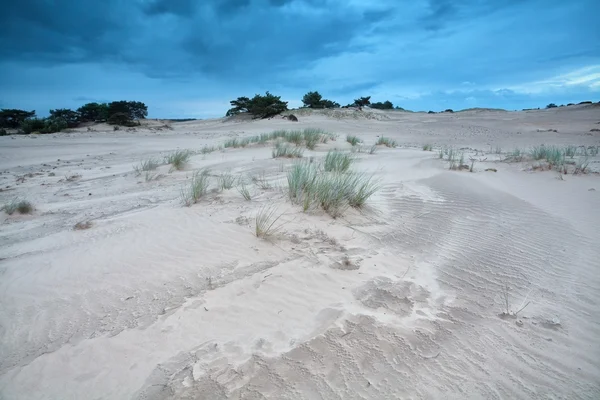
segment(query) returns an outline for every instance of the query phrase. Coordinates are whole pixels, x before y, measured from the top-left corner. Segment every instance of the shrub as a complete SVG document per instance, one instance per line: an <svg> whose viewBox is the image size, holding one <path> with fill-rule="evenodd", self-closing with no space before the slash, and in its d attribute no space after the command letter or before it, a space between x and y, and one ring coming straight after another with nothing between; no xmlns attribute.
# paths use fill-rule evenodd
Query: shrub
<svg viewBox="0 0 600 400"><path fill-rule="evenodd" d="M58 119L63 120L68 128L72 128L77 127L80 121L80 115L78 112L68 109L58 109L52 110L52 108L49 112L51 119Z"/></svg>
<svg viewBox="0 0 600 400"><path fill-rule="evenodd" d="M6 212L9 216L17 212L20 214L30 214L33 210L33 205L29 201L20 199L15 199L9 203L4 205L1 210Z"/></svg>
<svg viewBox="0 0 600 400"><path fill-rule="evenodd" d="M235 115L242 112L248 112L253 115L254 118L267 118L281 113L282 112L287 110L287 102L281 101L279 96L272 95L268 91L263 95L256 94L252 99L245 97L240 97L236 100L230 102L233 107L227 112L227 116Z"/></svg>
<svg viewBox="0 0 600 400"><path fill-rule="evenodd" d="M4 136L8 135L7 131L5 130L7 129L1 128L0 129L0 136Z"/></svg>
<svg viewBox="0 0 600 400"><path fill-rule="evenodd" d="M328 172L344 172L348 170L352 164L354 160L350 154L346 154L335 150L330 150L327 154L325 158L324 166L324 170Z"/></svg>
<svg viewBox="0 0 600 400"><path fill-rule="evenodd" d="M28 111L16 109L0 109L0 128L13 128L11 129L19 128L25 120L33 118L35 115L35 111Z"/></svg>
<svg viewBox="0 0 600 400"><path fill-rule="evenodd" d="M128 114L122 112L118 112L118 113L113 114L109 117L107 122L112 125L131 126L135 126L135 124Z"/></svg>
<svg viewBox="0 0 600 400"><path fill-rule="evenodd" d="M361 108L367 106L371 104L370 101L371 96L366 96L368 97L361 97L357 99L355 99L353 104L351 105Z"/></svg>
<svg viewBox="0 0 600 400"><path fill-rule="evenodd" d="M432 151L432 145L430 144L426 144L422 146L423 150L424 151Z"/></svg>
<svg viewBox="0 0 600 400"><path fill-rule="evenodd" d="M33 117L35 118L29 118L25 120L21 123L20 128L24 133L29 134L33 132L40 132L44 130L46 122L45 119L37 118Z"/></svg>
<svg viewBox="0 0 600 400"><path fill-rule="evenodd" d="M377 109L386 110L394 109L393 103L389 101L385 101L384 103L380 102L372 103L368 106L371 108Z"/></svg>
<svg viewBox="0 0 600 400"><path fill-rule="evenodd" d="M455 112L451 109L447 109L443 111L446 113L453 113Z"/></svg>
<svg viewBox="0 0 600 400"><path fill-rule="evenodd" d="M295 115L291 114L287 116L287 118L289 121L298 122L298 118Z"/></svg>
<svg viewBox="0 0 600 400"><path fill-rule="evenodd" d="M552 108L556 108L557 106L556 104L552 103L549 104L545 107L548 109Z"/></svg>

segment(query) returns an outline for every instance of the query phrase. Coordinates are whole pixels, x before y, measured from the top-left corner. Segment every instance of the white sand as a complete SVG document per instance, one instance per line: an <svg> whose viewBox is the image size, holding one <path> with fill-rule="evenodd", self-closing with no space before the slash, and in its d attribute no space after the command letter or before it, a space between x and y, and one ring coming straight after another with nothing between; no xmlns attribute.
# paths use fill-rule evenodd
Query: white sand
<svg viewBox="0 0 600 400"><path fill-rule="evenodd" d="M156 130L157 120L134 132L114 132L108 126L91 132L0 138L0 199L3 204L17 196L31 200L37 209L30 216L0 214L0 399L239 399L545 398L600 399L600 176L600 157L589 157L591 174L558 176L554 171L531 171L532 162L507 163L489 148L502 147L503 152L543 144L599 145L600 107L576 106L528 112L473 111L436 115L393 112L299 114L299 124L277 119L258 121L200 121L172 124L173 130ZM340 134L339 138L304 154L319 158L330 148L350 149L345 134L357 134L368 148L381 135L395 139L403 148L382 148L375 154L358 153L357 169L375 174L383 185L362 211L351 210L336 220L320 212L306 213L289 202L283 191L288 160L272 159L269 145L194 155L186 170L169 173L166 165L158 169L165 176L149 183L132 172L132 165L149 156L160 157L175 149L199 150L205 145L219 145L229 138L303 127L318 127ZM235 176L265 174L274 188L266 190L250 185L254 199L247 203L235 189L212 194L189 209L179 204L179 189L194 170L210 166L213 175L230 170ZM424 143L468 148L466 157L479 150L474 173L453 171L435 153L420 150ZM253 236L254 215L265 204L277 204L284 223L277 239L271 242ZM508 285L511 310L531 302L517 317L503 317L503 285ZM74 231L74 223L93 220L91 229ZM342 265L347 256L353 265Z"/></svg>

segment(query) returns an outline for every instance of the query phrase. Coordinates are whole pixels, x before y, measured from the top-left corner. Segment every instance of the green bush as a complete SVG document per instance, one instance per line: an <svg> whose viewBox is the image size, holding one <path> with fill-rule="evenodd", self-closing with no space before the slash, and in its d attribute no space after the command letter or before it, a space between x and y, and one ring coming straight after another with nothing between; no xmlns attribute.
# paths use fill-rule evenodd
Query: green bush
<svg viewBox="0 0 600 400"><path fill-rule="evenodd" d="M109 117L107 122L112 125L130 126L134 126L136 125L129 115L125 113L121 112L116 112L118 113L113 114Z"/></svg>
<svg viewBox="0 0 600 400"><path fill-rule="evenodd" d="M254 118L268 118L279 114L282 112L287 110L287 102L281 101L280 96L276 96L267 91L264 96L257 94L251 99L244 97L240 97L237 99L230 102L233 107L228 111L226 115L229 116L238 114L242 112L247 112L253 115Z"/></svg>

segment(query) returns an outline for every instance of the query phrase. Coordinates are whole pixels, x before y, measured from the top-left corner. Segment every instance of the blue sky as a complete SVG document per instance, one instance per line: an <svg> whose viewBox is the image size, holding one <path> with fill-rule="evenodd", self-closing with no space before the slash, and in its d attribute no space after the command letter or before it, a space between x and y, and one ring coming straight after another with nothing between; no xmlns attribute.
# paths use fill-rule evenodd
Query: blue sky
<svg viewBox="0 0 600 400"><path fill-rule="evenodd" d="M51 108L75 108L89 101L138 100L149 105L149 117L216 117L224 115L232 98L270 91L288 101L291 107L299 106L304 92L318 89L324 97L345 104L360 96L372 96L373 101L389 100L409 110L442 110L447 108L490 107L517 109L589 100L600 102L600 0L413 0L409 1L307 0L22 0L5 2L0 13L0 107L34 109L42 116Z"/></svg>

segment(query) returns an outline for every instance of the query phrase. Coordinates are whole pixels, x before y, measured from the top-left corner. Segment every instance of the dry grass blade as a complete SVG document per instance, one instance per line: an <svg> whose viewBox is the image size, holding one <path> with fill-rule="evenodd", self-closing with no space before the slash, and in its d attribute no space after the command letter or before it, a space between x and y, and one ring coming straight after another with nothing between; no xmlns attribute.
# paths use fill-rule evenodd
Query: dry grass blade
<svg viewBox="0 0 600 400"><path fill-rule="evenodd" d="M280 229L282 225L275 225L284 213L279 214L276 207L272 206L263 206L257 213L255 221L255 233L257 237L265 239L271 237Z"/></svg>

